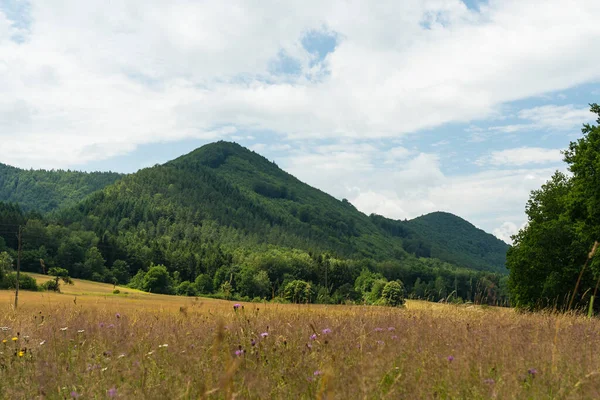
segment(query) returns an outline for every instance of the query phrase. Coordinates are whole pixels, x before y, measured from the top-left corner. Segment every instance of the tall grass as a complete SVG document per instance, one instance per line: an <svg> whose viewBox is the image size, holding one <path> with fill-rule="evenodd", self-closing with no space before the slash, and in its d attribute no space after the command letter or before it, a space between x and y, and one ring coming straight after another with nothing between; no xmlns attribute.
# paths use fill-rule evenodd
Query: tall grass
<svg viewBox="0 0 600 400"><path fill-rule="evenodd" d="M232 302L146 296L139 299L122 299L117 296L80 296L76 302L68 295L30 293L24 299L17 313L2 298L0 339L7 339L0 350L0 397L35 399L95 398L150 399L246 398L303 399L318 398L363 399L488 399L587 399L600 398L600 322L575 315L517 313L507 309L445 305L410 301L404 309L376 307L259 304L245 304L236 309Z"/></svg>

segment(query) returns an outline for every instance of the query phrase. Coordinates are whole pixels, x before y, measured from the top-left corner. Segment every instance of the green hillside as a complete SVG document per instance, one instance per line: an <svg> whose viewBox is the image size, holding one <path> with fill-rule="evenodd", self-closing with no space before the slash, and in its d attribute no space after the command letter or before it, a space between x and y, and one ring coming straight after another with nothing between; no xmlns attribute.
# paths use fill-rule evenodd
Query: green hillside
<svg viewBox="0 0 600 400"><path fill-rule="evenodd" d="M492 269L506 274L506 255L509 245L492 235L477 228L467 221L450 213L442 212L434 212L406 222L407 226L419 236L427 239L431 247L431 257L439 258L448 262L479 270Z"/></svg>
<svg viewBox="0 0 600 400"><path fill-rule="evenodd" d="M56 170L26 170L13 167L0 163L0 201L18 203L23 210L30 211L47 212L62 207L74 205L91 193L103 188L119 179L121 174L109 172L101 172L87 173L74 171Z"/></svg>
<svg viewBox="0 0 600 400"><path fill-rule="evenodd" d="M231 248L273 245L318 252L329 251L341 257L360 257L380 260L405 257L401 239L386 235L363 214L359 212L347 201L340 201L301 182L261 156L234 143L220 142L205 146L189 154L165 164L141 170L92 195L75 208L65 210L60 214L63 221L78 222L96 231L105 231L112 235L122 234L126 230L138 236L140 226L154 232L166 230L169 235L176 235L177 230L198 232L211 226L211 235L220 245Z"/></svg>
<svg viewBox="0 0 600 400"><path fill-rule="evenodd" d="M386 280L401 280L407 293L414 297L441 300L451 294L472 301L504 302L504 275L491 273L501 271L496 262L499 257L504 257L505 247L489 245L490 238L459 218L451 217L463 223L457 226L443 219L412 222L393 221L379 216L362 214L346 200L339 200L300 181L263 157L234 143L219 142L204 146L178 159L124 176L73 205L69 196L52 213L40 214L23 213L17 205L0 203L0 224L7 224L0 236L0 253L5 247L14 259L16 242L14 232L17 224L24 225L22 267L33 272L56 266L67 268L72 277L107 282L129 283L134 287L155 292L268 298L294 296L301 292L314 302L342 302L348 300L378 301ZM68 187L59 186L53 192L68 193ZM480 252L486 248L496 253L490 256Z"/></svg>
<svg viewBox="0 0 600 400"><path fill-rule="evenodd" d="M506 243L476 227L467 221L455 215L444 212L434 212L408 221L393 220L373 214L369 218L383 231L389 235L402 238L404 249L409 253L421 257L427 257L436 258L457 265L477 270L484 270L507 273L505 265L507 251L509 247Z"/></svg>

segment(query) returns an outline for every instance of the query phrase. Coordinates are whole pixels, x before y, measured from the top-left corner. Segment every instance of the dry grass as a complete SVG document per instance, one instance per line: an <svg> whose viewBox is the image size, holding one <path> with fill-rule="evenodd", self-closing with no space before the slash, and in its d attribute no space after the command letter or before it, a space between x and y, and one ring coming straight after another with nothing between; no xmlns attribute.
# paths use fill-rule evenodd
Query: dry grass
<svg viewBox="0 0 600 400"><path fill-rule="evenodd" d="M11 328L0 333L6 341L0 355L0 397L63 399L78 395L82 398L165 399L230 398L267 398L464 399L600 399L600 322L576 316L541 314L521 314L505 309L454 306L410 301L405 309L351 306L248 304L234 312L232 302L164 296L130 292L126 295L112 295L112 285L77 282L66 294L21 292L19 312L12 310L13 292L0 292L0 325Z"/></svg>

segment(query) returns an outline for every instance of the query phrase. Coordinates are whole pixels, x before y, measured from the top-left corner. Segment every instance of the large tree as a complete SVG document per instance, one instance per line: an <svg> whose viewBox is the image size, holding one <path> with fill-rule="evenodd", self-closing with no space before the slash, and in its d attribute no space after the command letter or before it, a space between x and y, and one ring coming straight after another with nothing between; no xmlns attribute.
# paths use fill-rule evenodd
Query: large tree
<svg viewBox="0 0 600 400"><path fill-rule="evenodd" d="M510 271L509 284L513 303L519 307L536 308L551 306L563 307L568 304L583 266L595 241L600 239L600 147L600 126L585 124L582 130L583 136L578 140L570 143L569 149L564 152L571 176L558 172L540 189L532 192L526 207L528 225L513 237L514 243L507 256L507 266ZM576 304L583 305L589 300L590 289L594 288L598 274L598 269L594 258L583 272L582 279L575 296ZM600 107L596 104L592 104L591 111L599 115L598 122L600 125Z"/></svg>

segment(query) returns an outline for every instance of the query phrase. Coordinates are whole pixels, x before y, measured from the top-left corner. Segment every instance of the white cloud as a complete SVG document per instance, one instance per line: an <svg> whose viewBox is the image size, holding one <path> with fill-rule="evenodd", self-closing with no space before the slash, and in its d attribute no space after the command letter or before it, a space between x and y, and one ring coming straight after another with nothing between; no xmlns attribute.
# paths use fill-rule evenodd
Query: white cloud
<svg viewBox="0 0 600 400"><path fill-rule="evenodd" d="M526 223L523 223L520 227L516 224L512 222L508 221L503 223L500 227L494 229L493 233L495 236L509 244L512 244L512 236L516 234L518 231L526 226Z"/></svg>
<svg viewBox="0 0 600 400"><path fill-rule="evenodd" d="M563 0L495 1L481 7L481 13L470 10L459 0L415 0L374 5L366 1L349 2L338 0L325 4L316 0L285 2L234 2L223 8L222 2L118 2L108 7L98 0L83 1L37 1L31 4L31 26L20 45L10 40L5 16L0 12L0 112L3 161L23 166L69 166L128 152L138 144L194 137L213 137L223 125L239 131L266 130L297 138L349 137L367 139L389 137L454 121L468 121L496 114L499 104L600 79L600 53L589 51L600 38L600 6L595 0L579 1L577 7L565 7ZM341 41L322 63L311 65L315 58L301 47L302 36L313 30L335 32ZM282 52L299 61L301 74L283 77L269 73L273 63ZM545 117L543 109L527 118Z"/></svg>
<svg viewBox="0 0 600 400"><path fill-rule="evenodd" d="M507 102L541 95L600 80L600 52L591 51L600 39L600 1L582 0L567 8L563 0L493 0L481 5L480 12L469 10L460 0L415 0L375 3L364 0L242 1L224 2L213 0L201 2L148 0L105 3L100 1L50 0L31 2L31 26L21 31L0 12L0 162L26 167L71 167L128 153L141 144L200 138L205 140L261 137L257 151L284 152L290 156L279 163L300 178L336 196L348 198L362 210L399 218L412 217L434 210L448 210L469 219L489 231L508 232L503 223L521 224L520 217L530 190L539 187L553 172L539 165L558 159L553 149L515 149L492 153L481 161L491 165L534 166L529 169L444 174L439 156L403 144L381 151L384 140L453 122L473 121L473 141L478 141L495 132L517 132L531 129L564 130L578 128L590 115L586 108L577 106L543 106L520 111L515 124L484 129L474 126L477 120L499 119ZM339 38L336 49L320 62L302 47L302 37L313 31L333 33ZM298 74L273 74L273 66L283 53L299 64ZM275 145L262 140L263 131L291 140ZM446 137L435 137L436 145L446 145ZM23 41L13 41L17 33Z"/></svg>
<svg viewBox="0 0 600 400"><path fill-rule="evenodd" d="M565 105L561 106L555 105L546 105L520 110L517 114L518 118L524 121L523 123L494 126L487 128L487 132L512 133L537 130L546 131L564 131L577 130L585 122L590 122L594 120L594 114L590 112L588 106L582 107L577 107L574 105ZM480 128L479 132L484 131Z"/></svg>
<svg viewBox="0 0 600 400"><path fill-rule="evenodd" d="M522 147L516 148L492 152L488 155L479 158L475 163L481 166L522 166L530 164L547 164L558 163L562 161L563 157L560 149L549 149L534 147Z"/></svg>
<svg viewBox="0 0 600 400"><path fill-rule="evenodd" d="M411 156L402 163L391 167L386 164L377 165L374 160L387 158L386 151L354 152L350 146L347 153L316 155L309 153L298 153L282 164L285 169L305 182L326 191L339 198L346 198L360 210L368 214L375 213L396 219L412 218L434 211L449 211L475 223L478 227L495 234L503 240L509 241L509 236L517 231L507 229L508 225L522 226L525 220L524 208L531 191L538 188L549 179L555 169L544 168L497 170L449 175L443 174L437 155L421 153Z"/></svg>

